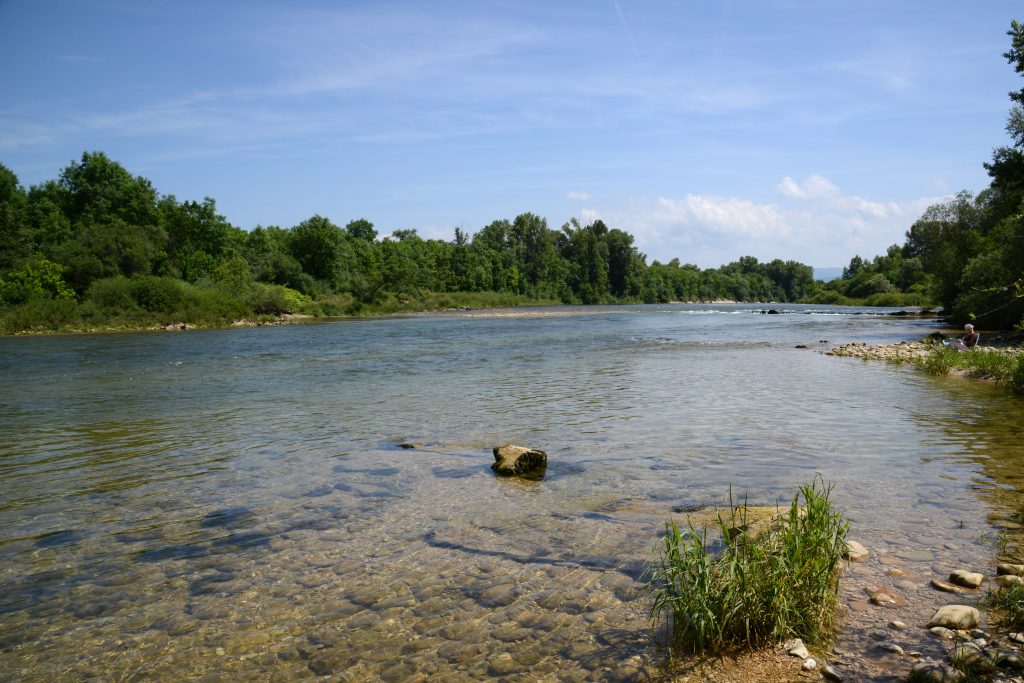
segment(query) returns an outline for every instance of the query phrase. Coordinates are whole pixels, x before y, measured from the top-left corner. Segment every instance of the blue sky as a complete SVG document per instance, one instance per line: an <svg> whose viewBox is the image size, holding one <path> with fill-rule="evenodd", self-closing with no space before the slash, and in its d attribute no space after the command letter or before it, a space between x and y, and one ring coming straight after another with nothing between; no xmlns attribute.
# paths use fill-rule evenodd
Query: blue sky
<svg viewBox="0 0 1024 683"><path fill-rule="evenodd" d="M318 213L341 225L365 216L383 233L414 227L424 237L452 238L455 226L474 233L493 220L532 211L557 228L574 216L585 222L598 218L631 233L650 260L678 259L711 268L747 255L798 260L816 266L845 265L854 254L872 257L898 241L924 208L964 188L976 193L988 184L982 165L1007 138L1008 92L1022 85L1004 58L1010 21L1024 19L1018 0L900 2L653 0L410 2L221 2L110 0L0 0L0 160L27 186L53 178L84 151L98 149L181 200L212 196L231 223L248 230L258 224L288 227Z"/></svg>

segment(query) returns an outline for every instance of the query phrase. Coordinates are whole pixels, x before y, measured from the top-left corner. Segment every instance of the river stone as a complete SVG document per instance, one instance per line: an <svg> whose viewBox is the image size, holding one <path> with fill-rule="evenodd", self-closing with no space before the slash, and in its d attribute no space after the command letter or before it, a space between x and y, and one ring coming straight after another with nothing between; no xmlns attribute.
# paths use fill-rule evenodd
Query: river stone
<svg viewBox="0 0 1024 683"><path fill-rule="evenodd" d="M987 648L985 653L997 667L1013 669L1019 671L1024 669L1024 659L1016 649L1012 648Z"/></svg>
<svg viewBox="0 0 1024 683"><path fill-rule="evenodd" d="M495 462L490 466L496 474L506 476L522 475L542 471L546 468L547 456L545 451L509 444L492 448Z"/></svg>
<svg viewBox="0 0 1024 683"><path fill-rule="evenodd" d="M1024 576L1013 575L1011 574L997 576L995 580L997 584L1000 588L1008 588L1016 586L1024 586Z"/></svg>
<svg viewBox="0 0 1024 683"><path fill-rule="evenodd" d="M997 575L1009 575L1024 576L1024 565L1020 564L1016 564L1002 563L997 566Z"/></svg>
<svg viewBox="0 0 1024 683"><path fill-rule="evenodd" d="M868 550L859 542L852 540L847 540L844 556L852 562L860 562L866 560L869 556Z"/></svg>
<svg viewBox="0 0 1024 683"><path fill-rule="evenodd" d="M802 659L806 659L810 656L809 652L801 639L793 639L785 643L783 647L789 655Z"/></svg>
<svg viewBox="0 0 1024 683"><path fill-rule="evenodd" d="M947 605L938 609L929 622L926 627L942 626L953 629L970 629L979 625L980 621L980 613L976 608L960 605Z"/></svg>
<svg viewBox="0 0 1024 683"><path fill-rule="evenodd" d="M969 592L968 590L964 588L939 579L932 579L930 583L932 587L940 591L956 594L961 594Z"/></svg>
<svg viewBox="0 0 1024 683"><path fill-rule="evenodd" d="M914 665L911 670L908 680L919 681L923 683L961 683L964 679L964 675L955 669L947 665L934 662L921 662Z"/></svg>
<svg viewBox="0 0 1024 683"><path fill-rule="evenodd" d="M951 640L955 638L956 634L953 630L940 626L936 626L929 629L931 633L932 633L940 638L947 640Z"/></svg>
<svg viewBox="0 0 1024 683"><path fill-rule="evenodd" d="M966 669L977 672L987 672L992 671L995 667L992 661L978 645L969 642L957 644L949 654L948 658L951 664L955 667L962 670Z"/></svg>
<svg viewBox="0 0 1024 683"><path fill-rule="evenodd" d="M870 602L875 605L896 607L906 605L906 600L900 596L886 589L876 587L868 589Z"/></svg>
<svg viewBox="0 0 1024 683"><path fill-rule="evenodd" d="M817 667L817 662L812 658L807 658L801 665L802 670L806 671L810 671Z"/></svg>
<svg viewBox="0 0 1024 683"><path fill-rule="evenodd" d="M837 683L841 683L843 679L840 673L831 665L825 665L822 669L822 674L824 679Z"/></svg>
<svg viewBox="0 0 1024 683"><path fill-rule="evenodd" d="M979 573L960 569L954 571L950 574L949 581L955 584L969 588L979 588L984 580L984 576Z"/></svg>

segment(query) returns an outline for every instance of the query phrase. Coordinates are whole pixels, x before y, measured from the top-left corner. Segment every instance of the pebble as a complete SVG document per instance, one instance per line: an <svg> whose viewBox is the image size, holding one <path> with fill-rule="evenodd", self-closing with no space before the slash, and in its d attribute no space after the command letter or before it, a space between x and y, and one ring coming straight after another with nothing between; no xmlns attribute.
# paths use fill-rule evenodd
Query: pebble
<svg viewBox="0 0 1024 683"><path fill-rule="evenodd" d="M822 670L822 674L825 679L836 683L840 683L843 679L840 673L831 665L825 665Z"/></svg>
<svg viewBox="0 0 1024 683"><path fill-rule="evenodd" d="M1001 588L1007 588L1017 586L1024 586L1024 576L1009 574L1004 575L1000 575L995 578L997 585Z"/></svg>
<svg viewBox="0 0 1024 683"><path fill-rule="evenodd" d="M1002 563L997 566L997 575L1015 575L1020 576L1024 575L1024 565L1020 564L1016 564Z"/></svg>
<svg viewBox="0 0 1024 683"><path fill-rule="evenodd" d="M808 658L802 663L801 668L802 670L807 671L813 670L817 666L817 662L812 658Z"/></svg>
<svg viewBox="0 0 1024 683"><path fill-rule="evenodd" d="M903 622L898 620L894 620L889 623L889 627L895 630L906 630L909 626Z"/></svg>
<svg viewBox="0 0 1024 683"><path fill-rule="evenodd" d="M878 644L878 646L880 649L900 655L904 654L904 649L900 645L889 642Z"/></svg>
<svg viewBox="0 0 1024 683"><path fill-rule="evenodd" d="M845 556L852 562L861 562L865 560L869 557L869 553L863 545L857 541L853 540L847 540Z"/></svg>
<svg viewBox="0 0 1024 683"><path fill-rule="evenodd" d="M786 642L783 647L789 655L802 659L807 659L809 656L809 652L801 639L794 639Z"/></svg>
<svg viewBox="0 0 1024 683"><path fill-rule="evenodd" d="M939 579L932 579L930 582L931 586L937 590L944 592L956 594L963 594L968 592L968 590L964 588Z"/></svg>

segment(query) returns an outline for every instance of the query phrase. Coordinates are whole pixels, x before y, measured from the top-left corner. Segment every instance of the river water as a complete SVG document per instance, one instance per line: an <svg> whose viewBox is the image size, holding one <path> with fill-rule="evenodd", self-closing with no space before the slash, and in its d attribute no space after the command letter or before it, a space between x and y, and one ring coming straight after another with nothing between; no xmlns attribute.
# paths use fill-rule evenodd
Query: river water
<svg viewBox="0 0 1024 683"><path fill-rule="evenodd" d="M937 327L935 322L832 307L778 306L780 316L742 305L670 305L469 312L243 329L0 339L0 680L486 680L629 680L660 677L667 667L660 632L648 624L649 597L635 589L665 521L685 517L679 510L727 504L730 489L753 505L787 503L799 485L821 475L872 557L844 574L837 665L866 681L908 670L912 659L873 649L868 633L897 618L913 626L891 638L924 656L941 655L941 646L921 626L946 596L927 588L927 581L960 566L990 572L1006 539L1001 519L1021 503L1016 490L1024 470L1024 402L984 383L932 378L909 368L824 355L832 345L917 340ZM490 448L508 441L544 449L551 464L539 482L494 477ZM867 604L865 589L873 584L899 590L909 603L893 610Z"/></svg>

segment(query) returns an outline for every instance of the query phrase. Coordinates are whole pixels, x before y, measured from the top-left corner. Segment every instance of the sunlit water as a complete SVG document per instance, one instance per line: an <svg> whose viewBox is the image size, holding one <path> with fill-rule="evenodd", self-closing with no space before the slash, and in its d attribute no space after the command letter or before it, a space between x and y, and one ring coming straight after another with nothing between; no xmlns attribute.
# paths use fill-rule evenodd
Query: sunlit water
<svg viewBox="0 0 1024 683"><path fill-rule="evenodd" d="M936 327L932 321L863 314L863 310L790 306L766 316L749 306L679 306L449 314L252 329L0 339L0 678L7 680L339 680L627 680L664 674L665 654L648 622L649 596L635 591L645 562L673 509L726 504L730 489L753 505L785 501L818 474L836 485L833 498L873 557L845 574L839 646L852 654L836 661L865 680L909 669L911 660L871 649L867 633L898 617L914 626L893 639L928 656L942 653L922 625L947 596L928 589L927 581L960 566L990 572L1000 543L990 520L1017 506L1016 483L1024 469L1024 402L986 384L930 378L911 369L822 354L841 342L917 340ZM551 464L540 482L494 477L490 448L509 441L546 450ZM909 604L896 610L867 605L864 588L895 583Z"/></svg>

